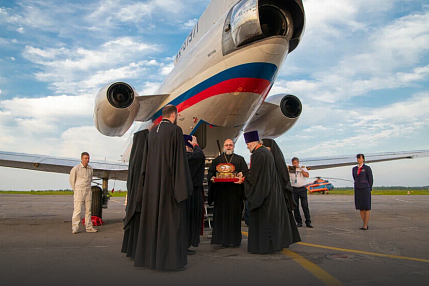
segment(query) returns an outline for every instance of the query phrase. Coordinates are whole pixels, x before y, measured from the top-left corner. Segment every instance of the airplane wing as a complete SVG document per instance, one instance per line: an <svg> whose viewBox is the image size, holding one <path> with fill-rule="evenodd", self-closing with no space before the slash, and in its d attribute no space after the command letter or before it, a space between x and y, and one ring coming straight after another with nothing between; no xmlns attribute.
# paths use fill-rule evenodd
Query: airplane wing
<svg viewBox="0 0 429 286"><path fill-rule="evenodd" d="M81 161L77 159L64 158L41 155L7 152L0 151L0 166L48 172L69 174L71 169ZM120 162L90 161L90 165L94 171L94 177L126 181L128 172L128 163ZM347 155L341 156L300 159L300 164L310 170L317 170L345 166L356 165L356 155ZM418 151L394 152L365 154L366 163L370 163L388 161L403 159L411 159L416 158L429 157L429 150L422 150Z"/></svg>
<svg viewBox="0 0 429 286"><path fill-rule="evenodd" d="M135 121L141 121L143 122L149 120L155 113L160 106L163 101L170 95L168 94L156 94L158 95L140 96L136 97L137 101L139 102L139 106L140 106L136 116Z"/></svg>
<svg viewBox="0 0 429 286"><path fill-rule="evenodd" d="M345 156L338 156L300 159L300 165L304 166L310 170L316 170L325 169L344 166L356 165L356 155L347 155ZM392 152L365 154L365 163L369 163L389 161L403 159L409 159L425 157L429 157L429 150L419 150L417 151Z"/></svg>
<svg viewBox="0 0 429 286"><path fill-rule="evenodd" d="M75 165L79 164L80 160L76 159L54 157L50 156L19 153L7 152L0 151L0 166L48 172L68 174ZM90 165L93 169L93 173L94 177L127 181L128 163L118 162L90 161Z"/></svg>

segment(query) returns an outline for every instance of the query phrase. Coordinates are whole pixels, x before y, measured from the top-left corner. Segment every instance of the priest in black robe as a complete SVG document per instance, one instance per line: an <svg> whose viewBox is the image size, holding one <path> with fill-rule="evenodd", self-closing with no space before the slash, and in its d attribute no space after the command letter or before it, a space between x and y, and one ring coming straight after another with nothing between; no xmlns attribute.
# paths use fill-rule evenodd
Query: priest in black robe
<svg viewBox="0 0 429 286"><path fill-rule="evenodd" d="M135 267L145 267L155 270L184 270L187 263L187 237L188 231L186 213L186 201L193 190L183 137L183 133L180 127L176 125L178 113L175 106L167 105L162 110L162 121L149 132L143 157L144 161L142 166L143 184L140 226L135 258Z"/></svg>
<svg viewBox="0 0 429 286"><path fill-rule="evenodd" d="M246 163L243 157L234 153L234 143L231 139L227 139L224 144L224 152L213 160L208 172L208 182L209 186L208 201L210 205L214 202L213 225L213 229L212 233L211 244L221 245L224 247L240 247L242 239L241 226L242 208L244 197L244 188L242 184L238 184L231 182L218 182L216 183L212 181L216 175L216 166L222 163L230 163L235 166L235 172L240 173L247 174L248 168Z"/></svg>
<svg viewBox="0 0 429 286"><path fill-rule="evenodd" d="M195 254L195 251L189 249L192 246L197 248L200 242L200 237L203 225L204 195L203 183L204 179L205 163L205 156L202 149L199 147L196 136L184 135L185 144L186 144L187 157L192 180L193 186L193 192L188 201L188 239L188 254Z"/></svg>
<svg viewBox="0 0 429 286"><path fill-rule="evenodd" d="M250 215L249 222L248 251L257 254L264 254L277 252L288 246L284 240L284 230L285 226L290 225L287 215L287 208L278 174L276 168L273 156L269 150L261 144L257 131L252 131L244 134L247 147L251 153L251 164L249 172L245 178L245 194L249 204L249 211Z"/></svg>
<svg viewBox="0 0 429 286"><path fill-rule="evenodd" d="M126 215L124 219L124 237L121 252L126 253L127 257L135 258L136 245L137 243L139 228L141 211L142 195L142 189L139 188L141 181L141 168L143 161L143 154L147 136L149 132L146 128L144 130L134 133L132 149L130 154L127 183L127 198Z"/></svg>
<svg viewBox="0 0 429 286"><path fill-rule="evenodd" d="M297 207L293 195L293 189L290 182L289 172L287 166L285 159L281 150L275 140L271 139L263 139L263 145L268 148L271 152L274 158L276 169L278 174L285 199L287 207L288 213L289 224L291 228L292 233L288 233L289 226L286 223L285 230L284 239L286 242L286 246L290 244L289 242L295 243L301 241L298 229L296 225L295 220L293 214L293 210Z"/></svg>

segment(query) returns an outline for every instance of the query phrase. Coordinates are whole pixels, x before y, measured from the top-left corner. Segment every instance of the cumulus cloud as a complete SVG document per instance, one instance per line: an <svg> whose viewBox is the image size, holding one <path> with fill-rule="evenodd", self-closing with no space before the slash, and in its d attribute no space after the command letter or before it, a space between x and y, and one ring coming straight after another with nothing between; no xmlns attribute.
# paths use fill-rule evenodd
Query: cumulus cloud
<svg viewBox="0 0 429 286"><path fill-rule="evenodd" d="M15 98L8 100L4 100L0 102L0 107L4 112L8 112L12 118L36 118L53 121L56 121L66 117L87 116L92 114L93 104L93 95L70 96L66 95L61 95L59 96L50 96L38 98Z"/></svg>
<svg viewBox="0 0 429 286"><path fill-rule="evenodd" d="M85 14L87 9L88 5L77 5L63 1L46 0L42 1L32 0L23 0L17 5L11 8L0 8L0 24L3 24L11 30L15 30L19 33L29 30L36 31L34 30L60 33L60 35L67 34L71 35L79 31L78 27L86 25L80 21L76 21L75 15Z"/></svg>
<svg viewBox="0 0 429 286"><path fill-rule="evenodd" d="M58 96L50 96L39 98L16 98L0 101L0 113L7 116L0 117L0 126L3 125L4 130L15 130L8 135L15 137L25 135L50 133L54 136L68 126L72 126L91 118L93 110L94 100L92 95L71 96L63 95Z"/></svg>
<svg viewBox="0 0 429 286"><path fill-rule="evenodd" d="M321 142L317 142L308 148L303 148L296 153L299 154L313 154L334 155L343 153L347 150L352 153L357 149L370 150L374 147L381 149L386 148L386 145L392 145L392 140L408 138L407 140L415 140L422 136L428 136L425 132L429 127L429 92L422 92L414 95L409 99L382 107L370 109L362 109L349 111L350 115L338 118L338 122L349 122L342 132L336 129L337 125L335 122L330 124L332 129L341 134L331 135L332 138ZM412 142L416 144L419 142Z"/></svg>
<svg viewBox="0 0 429 286"><path fill-rule="evenodd" d="M156 91L160 85L160 82L145 82L143 86L140 90L142 90L138 93L141 95L151 95L155 94Z"/></svg>
<svg viewBox="0 0 429 286"><path fill-rule="evenodd" d="M170 63L162 66L160 72L161 75L167 75L172 71L174 67L174 63L172 62Z"/></svg>
<svg viewBox="0 0 429 286"><path fill-rule="evenodd" d="M159 64L154 60L143 60L138 62L134 62L135 59L141 59L149 53L154 53L158 46L140 42L136 39L128 37L123 37L105 43L93 50L78 47L73 49L63 47L42 49L37 47L27 46L23 54L25 58L40 66L42 71L34 73L37 80L50 83L50 87L57 93L71 93L78 94L96 86L102 84L122 78L135 78L142 75L146 67L156 66Z"/></svg>
<svg viewBox="0 0 429 286"><path fill-rule="evenodd" d="M356 96L364 95L371 91L411 86L419 82L425 82L429 78L428 65L420 65L420 60L429 50L429 25L424 24L429 22L429 9L421 12L414 12L391 22L387 25L372 29L363 40L358 42L361 52L356 53L354 48L345 50L349 51L350 55L341 55L344 51L326 46L320 49L338 50L339 56L330 56L331 62L329 66L319 70L314 70L310 67L307 79L284 81L282 75L273 88L273 92L289 92L305 96L313 100L332 103L349 99ZM317 57L313 55L316 62ZM288 70L287 63L285 70Z"/></svg>
<svg viewBox="0 0 429 286"><path fill-rule="evenodd" d="M119 160L129 133L120 138L113 138L105 136L98 132L93 125L85 125L92 123L93 103L93 96L89 95L81 96L70 96L63 95L41 98L15 98L11 100L0 101L0 128L2 135L0 142L0 150L40 154L73 158L83 150L87 150L93 155L92 159L105 159L115 161Z"/></svg>
<svg viewBox="0 0 429 286"><path fill-rule="evenodd" d="M106 27L114 28L122 24L130 23L150 26L153 15L158 15L162 16L169 15L169 18L174 17L176 15L181 15L185 12L186 2L193 2L191 1L156 0L153 0L144 2L128 1L114 1L111 0L107 1L100 1L95 8L93 12L86 17L88 22L93 23L91 29L96 30L100 30Z"/></svg>
<svg viewBox="0 0 429 286"><path fill-rule="evenodd" d="M189 30L193 28L196 24L198 21L198 19L194 18L196 19L192 19L182 24L182 29L186 29Z"/></svg>
<svg viewBox="0 0 429 286"><path fill-rule="evenodd" d="M309 99L329 103L333 103L346 100L356 96L364 95L372 91L387 89L392 89L402 87L410 87L416 83L426 81L429 77L429 65L425 66L417 67L408 72L396 72L392 74L388 73L379 76L369 75L363 78L357 77L351 77L344 74L327 72L319 75L318 79L290 81L281 80L277 81L274 86L271 93L291 93L299 95Z"/></svg>
<svg viewBox="0 0 429 286"><path fill-rule="evenodd" d="M132 63L126 66L115 69L111 69L107 70L99 71L88 79L81 82L77 85L90 88L99 86L108 82L110 82L129 79L133 79L137 78L143 74L147 71L149 67L159 66L158 62L154 60L149 61L141 61L137 63Z"/></svg>
<svg viewBox="0 0 429 286"><path fill-rule="evenodd" d="M80 127L75 127L68 129L61 134L61 143L59 147L59 153L69 157L76 157L76 154L80 154L84 150L88 150L93 160L101 160L105 159L108 161L116 161L120 160L120 156L124 150L124 148L128 138L131 134L128 132L122 137L107 137L98 132L94 126L82 126Z"/></svg>

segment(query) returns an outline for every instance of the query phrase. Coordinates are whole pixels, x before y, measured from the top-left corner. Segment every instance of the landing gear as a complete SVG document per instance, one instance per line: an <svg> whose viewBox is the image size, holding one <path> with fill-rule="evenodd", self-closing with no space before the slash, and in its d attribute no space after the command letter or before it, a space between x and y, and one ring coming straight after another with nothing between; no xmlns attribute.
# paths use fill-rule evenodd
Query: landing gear
<svg viewBox="0 0 429 286"><path fill-rule="evenodd" d="M103 178L102 181L102 189L98 186L93 186L91 187L92 195L92 199L91 212L92 216L98 216L101 220L102 216L102 210L103 208L107 208L108 200L110 199L110 195L108 191L108 179Z"/></svg>
<svg viewBox="0 0 429 286"><path fill-rule="evenodd" d="M102 218L102 189L98 186L93 186L91 187L92 195L92 199L91 212L92 216L97 216L101 218Z"/></svg>
<svg viewBox="0 0 429 286"><path fill-rule="evenodd" d="M104 178L102 180L102 208L107 208L108 200L110 199L110 195L108 191L108 179Z"/></svg>

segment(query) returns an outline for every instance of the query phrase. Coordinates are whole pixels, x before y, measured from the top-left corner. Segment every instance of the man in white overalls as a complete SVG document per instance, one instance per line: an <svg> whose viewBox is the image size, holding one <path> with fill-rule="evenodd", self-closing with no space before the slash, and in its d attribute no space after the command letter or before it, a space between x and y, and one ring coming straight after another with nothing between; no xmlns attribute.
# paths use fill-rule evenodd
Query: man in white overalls
<svg viewBox="0 0 429 286"><path fill-rule="evenodd" d="M72 218L72 233L77 234L79 229L80 215L81 209L83 204L85 204L85 218L86 232L94 233L98 231L93 228L91 217L91 208L92 198L91 185L93 174L93 169L88 165L89 161L89 155L86 151L81 154L81 163L77 165L71 170L69 180L72 188L74 192L74 210Z"/></svg>

